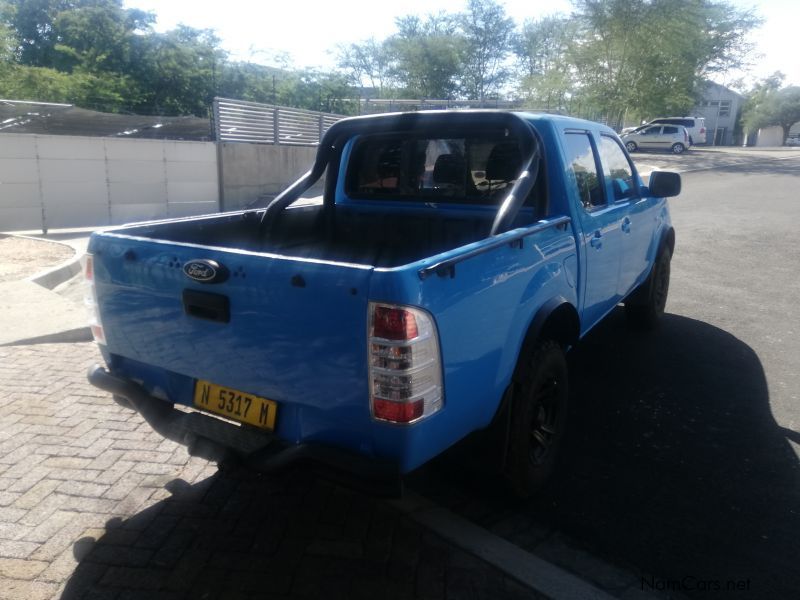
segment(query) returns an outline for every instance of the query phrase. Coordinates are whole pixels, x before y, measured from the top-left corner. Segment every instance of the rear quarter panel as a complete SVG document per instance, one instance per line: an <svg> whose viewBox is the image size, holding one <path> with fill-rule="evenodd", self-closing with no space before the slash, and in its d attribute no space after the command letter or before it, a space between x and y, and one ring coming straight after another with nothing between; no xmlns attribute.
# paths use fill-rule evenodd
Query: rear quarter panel
<svg viewBox="0 0 800 600"><path fill-rule="evenodd" d="M383 425L373 443L379 454L390 453L392 448L403 447L403 470L416 467L473 431L489 425L510 382L525 335L538 309L551 297L562 296L575 304L577 271L575 243L570 226L560 228L554 227L522 239L522 247L505 245L458 263L453 276L431 275L423 280L418 273L424 262L396 269L376 269L370 284L370 298L377 301L389 301L422 307L434 316L439 335L444 375L445 403L443 410L424 421L410 427Z"/></svg>

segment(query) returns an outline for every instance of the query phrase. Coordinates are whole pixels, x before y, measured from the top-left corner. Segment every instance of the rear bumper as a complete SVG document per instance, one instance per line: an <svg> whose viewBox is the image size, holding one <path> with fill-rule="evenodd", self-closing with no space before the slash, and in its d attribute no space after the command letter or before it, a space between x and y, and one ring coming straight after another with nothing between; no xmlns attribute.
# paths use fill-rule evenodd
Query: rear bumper
<svg viewBox="0 0 800 600"><path fill-rule="evenodd" d="M389 461L367 457L334 447L311 443L288 445L273 434L236 425L199 412L185 412L162 400L152 396L136 382L115 375L97 363L88 370L88 380L92 385L114 394L116 400L139 412L152 428L162 436L187 447L189 454L221 463L229 461L240 462L249 468L264 472L275 471L298 462L308 462L317 466L324 466L323 474L352 487L377 495L395 497L402 494L402 481L397 465Z"/></svg>

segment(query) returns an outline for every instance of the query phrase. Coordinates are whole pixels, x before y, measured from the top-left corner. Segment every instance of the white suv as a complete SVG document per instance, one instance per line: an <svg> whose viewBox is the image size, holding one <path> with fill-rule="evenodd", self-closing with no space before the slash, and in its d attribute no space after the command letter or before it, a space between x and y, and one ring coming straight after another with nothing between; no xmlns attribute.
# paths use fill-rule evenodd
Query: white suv
<svg viewBox="0 0 800 600"><path fill-rule="evenodd" d="M671 117L667 118L661 118L655 119L646 125L676 125L685 127L688 132L690 145L701 144L706 144L706 132L705 119L702 117Z"/></svg>
<svg viewBox="0 0 800 600"><path fill-rule="evenodd" d="M640 149L645 150L667 150L677 154L683 153L690 145L688 132L685 127L678 125L664 125L654 124L640 127L633 131L622 135L621 139L629 152L634 152Z"/></svg>

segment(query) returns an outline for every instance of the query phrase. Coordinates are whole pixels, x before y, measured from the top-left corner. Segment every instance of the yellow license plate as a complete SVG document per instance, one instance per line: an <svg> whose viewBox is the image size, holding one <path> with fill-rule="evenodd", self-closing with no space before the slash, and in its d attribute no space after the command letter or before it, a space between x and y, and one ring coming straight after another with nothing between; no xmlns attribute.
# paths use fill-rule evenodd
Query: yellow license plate
<svg viewBox="0 0 800 600"><path fill-rule="evenodd" d="M277 410L277 403L271 400L211 383L203 380L198 380L195 385L194 398L194 406L202 410L217 414L239 422L270 430L274 429Z"/></svg>

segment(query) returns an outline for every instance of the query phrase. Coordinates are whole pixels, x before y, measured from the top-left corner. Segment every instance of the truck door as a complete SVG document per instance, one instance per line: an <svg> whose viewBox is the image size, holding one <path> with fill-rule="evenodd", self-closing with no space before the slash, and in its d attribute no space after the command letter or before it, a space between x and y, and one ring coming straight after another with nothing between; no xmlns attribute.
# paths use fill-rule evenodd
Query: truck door
<svg viewBox="0 0 800 600"><path fill-rule="evenodd" d="M633 288L648 267L647 254L655 227L655 217L652 211L656 201L648 197L641 197L631 161L625 153L620 143L610 135L600 135L599 149L605 182L606 192L610 202L625 212L620 223L620 234L622 239L620 261L620 269L617 292L622 298Z"/></svg>
<svg viewBox="0 0 800 600"><path fill-rule="evenodd" d="M572 173L576 187L573 194L578 205L575 211L580 222L580 242L586 263L583 274L584 296L582 321L584 331L593 325L609 311L619 300L617 288L622 247L621 223L627 212L627 205L615 205L608 202L601 175L599 158L593 141L588 132L575 132L565 133L565 147L568 171Z"/></svg>

